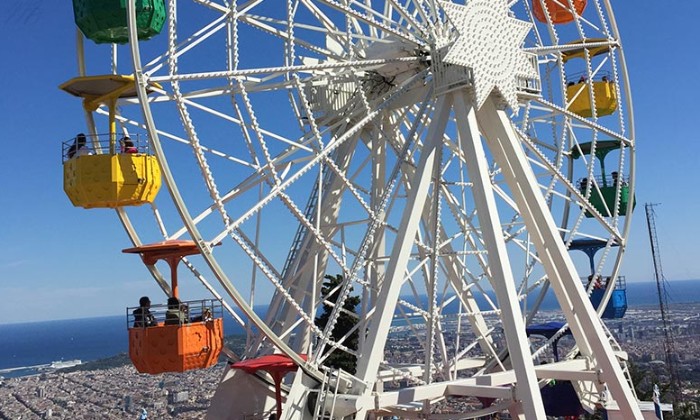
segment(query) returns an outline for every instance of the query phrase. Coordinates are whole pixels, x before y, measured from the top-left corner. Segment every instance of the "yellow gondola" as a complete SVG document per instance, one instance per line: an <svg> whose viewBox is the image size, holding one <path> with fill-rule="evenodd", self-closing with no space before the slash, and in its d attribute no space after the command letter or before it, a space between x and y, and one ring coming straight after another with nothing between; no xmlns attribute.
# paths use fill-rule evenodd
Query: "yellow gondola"
<svg viewBox="0 0 700 420"><path fill-rule="evenodd" d="M585 76L581 77L577 84L572 81L568 83L566 89L567 109L572 112L587 119L594 115L594 108L596 117L610 115L617 110L618 102L617 88L613 80L609 80L609 75L605 75L596 80L592 80L590 84L585 80ZM567 43L562 52L562 61L566 63L573 58L586 58L586 54L591 58L609 52L611 46L608 39L584 39ZM593 90L595 108L591 104L591 86Z"/></svg>
<svg viewBox="0 0 700 420"><path fill-rule="evenodd" d="M582 117L588 118L593 116L593 107L591 106L590 91L592 84L595 103L595 115L598 117L609 115L615 112L618 106L618 101L615 83L604 78L598 81L593 81L590 85L584 82L568 85L566 90L567 94L567 98L568 110Z"/></svg>
<svg viewBox="0 0 700 420"><path fill-rule="evenodd" d="M74 206L86 208L112 208L139 205L153 202L161 186L161 170L156 157L148 153L147 141L140 142L138 138L128 140L137 142L128 147L124 144L119 147L116 133L115 112L117 100L121 98L132 98L137 96L135 82L133 76L115 75L99 75L73 78L59 86L62 90L83 99L83 106L88 111L93 111L106 104L109 110L109 135L80 135L70 142L64 143L64 190ZM154 85L147 88L148 93L159 86Z"/></svg>

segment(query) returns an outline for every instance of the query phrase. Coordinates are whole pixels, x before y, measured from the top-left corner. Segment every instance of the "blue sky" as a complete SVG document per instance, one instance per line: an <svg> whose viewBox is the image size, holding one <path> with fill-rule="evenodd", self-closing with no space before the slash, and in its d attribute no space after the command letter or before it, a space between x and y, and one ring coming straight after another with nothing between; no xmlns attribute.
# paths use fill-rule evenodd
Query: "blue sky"
<svg viewBox="0 0 700 420"><path fill-rule="evenodd" d="M108 210L85 210L73 208L62 189L61 142L86 129L80 101L59 90L58 85L76 75L75 32L70 1L29 2L22 0L3 0L0 4L0 36L3 58L0 62L0 124L5 152L1 157L0 232L0 323L123 314L125 306L135 304L141 294L157 295L159 291L137 258L119 252L130 244L114 213ZM637 206L623 272L629 282L652 280L653 272L643 206L645 202L659 203L657 223L665 273L669 280L700 279L700 248L693 238L700 237L700 206L697 143L700 139L695 126L696 102L692 99L700 93L696 40L700 38L700 29L695 20L700 14L700 1L675 2L673 7L662 1L616 1L613 6L621 33L632 84L637 138Z"/></svg>

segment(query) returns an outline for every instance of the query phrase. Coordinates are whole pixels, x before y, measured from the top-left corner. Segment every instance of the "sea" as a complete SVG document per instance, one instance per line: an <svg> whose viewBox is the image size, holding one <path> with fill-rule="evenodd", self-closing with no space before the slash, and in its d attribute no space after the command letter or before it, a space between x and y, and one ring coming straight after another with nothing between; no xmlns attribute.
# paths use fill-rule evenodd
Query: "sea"
<svg viewBox="0 0 700 420"><path fill-rule="evenodd" d="M52 362L79 360L84 362L97 360L128 352L127 322L124 315L103 317L26 323L0 324L0 377L10 378L37 374L48 368ZM667 281L670 305L678 304L700 303L700 280ZM627 298L629 307L650 306L658 306L656 282L627 283ZM243 330L232 318L224 319L225 335L244 334ZM558 305L552 293L543 301L542 310L557 309Z"/></svg>

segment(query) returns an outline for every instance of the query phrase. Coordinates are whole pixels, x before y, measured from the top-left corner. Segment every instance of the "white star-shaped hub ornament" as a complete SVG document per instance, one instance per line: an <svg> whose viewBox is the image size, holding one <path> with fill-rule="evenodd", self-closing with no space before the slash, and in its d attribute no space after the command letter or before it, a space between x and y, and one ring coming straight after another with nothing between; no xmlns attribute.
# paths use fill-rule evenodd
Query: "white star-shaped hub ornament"
<svg viewBox="0 0 700 420"><path fill-rule="evenodd" d="M441 2L441 6L459 35L443 60L447 63L471 68L473 72L475 103L478 110L495 88L514 111L518 108L516 81L518 77L535 79L539 76L530 62L526 53L520 49L531 27L530 23L518 20L510 16L507 0L469 0L465 6L449 2Z"/></svg>

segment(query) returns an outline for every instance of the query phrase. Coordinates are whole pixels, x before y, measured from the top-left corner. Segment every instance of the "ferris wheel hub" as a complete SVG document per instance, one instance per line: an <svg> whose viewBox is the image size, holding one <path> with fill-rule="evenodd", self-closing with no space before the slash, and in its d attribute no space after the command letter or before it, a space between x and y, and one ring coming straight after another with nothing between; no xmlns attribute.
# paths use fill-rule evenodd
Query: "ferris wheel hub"
<svg viewBox="0 0 700 420"><path fill-rule="evenodd" d="M365 59L379 61L377 65L355 70L344 69L328 73L322 80L312 79L304 87L306 98L320 125L329 126L343 119L353 120L352 113L358 109L362 109L364 101L373 105L384 101L391 92L428 68L428 54L417 50L409 51L399 42L377 42L381 47L372 46L365 51L366 55ZM385 109L392 110L417 103L424 96L427 89L424 75L422 83L413 81L410 87L405 88L403 93L399 98L395 98Z"/></svg>
<svg viewBox="0 0 700 420"><path fill-rule="evenodd" d="M449 2L442 2L441 4L458 35L448 48L443 62L471 69L473 81L473 94L477 109L481 107L492 91L496 90L500 97L513 109L518 107L517 93L520 79L539 79L536 67L528 55L520 49L532 26L531 24L512 17L506 1L475 0L464 6Z"/></svg>

